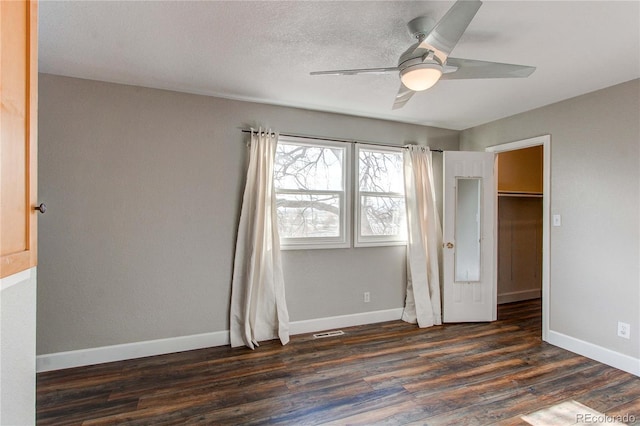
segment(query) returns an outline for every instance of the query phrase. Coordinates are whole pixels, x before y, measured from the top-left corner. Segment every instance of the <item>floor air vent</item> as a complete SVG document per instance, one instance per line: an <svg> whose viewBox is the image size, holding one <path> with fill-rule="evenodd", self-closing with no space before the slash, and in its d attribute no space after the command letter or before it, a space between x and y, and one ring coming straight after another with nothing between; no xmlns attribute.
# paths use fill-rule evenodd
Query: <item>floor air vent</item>
<svg viewBox="0 0 640 426"><path fill-rule="evenodd" d="M334 331L330 331L313 334L314 339L315 338L324 338L337 336L344 335L344 332L341 330L332 330Z"/></svg>

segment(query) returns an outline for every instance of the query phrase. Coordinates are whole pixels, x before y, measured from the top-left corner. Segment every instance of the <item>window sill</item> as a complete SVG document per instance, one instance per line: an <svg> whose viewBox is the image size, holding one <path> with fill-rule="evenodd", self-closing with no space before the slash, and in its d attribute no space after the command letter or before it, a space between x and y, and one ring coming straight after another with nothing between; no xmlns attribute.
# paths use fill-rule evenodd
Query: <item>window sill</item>
<svg viewBox="0 0 640 426"><path fill-rule="evenodd" d="M405 240L406 241L360 241L355 243L354 246L355 248L368 247L373 247L396 246L405 246L409 243Z"/></svg>

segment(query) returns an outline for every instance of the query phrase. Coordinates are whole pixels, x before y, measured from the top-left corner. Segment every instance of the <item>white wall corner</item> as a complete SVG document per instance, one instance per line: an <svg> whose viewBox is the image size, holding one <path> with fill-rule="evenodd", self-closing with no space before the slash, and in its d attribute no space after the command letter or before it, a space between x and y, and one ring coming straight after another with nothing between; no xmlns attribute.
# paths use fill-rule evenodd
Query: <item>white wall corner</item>
<svg viewBox="0 0 640 426"><path fill-rule="evenodd" d="M115 345L39 355L36 358L36 372L43 372L111 362L171 353L226 345L230 344L229 330L215 332ZM290 334L294 335L327 330L331 329L396 320L400 320L403 308L392 309L293 322L290 323Z"/></svg>
<svg viewBox="0 0 640 426"><path fill-rule="evenodd" d="M36 267L24 270L17 273L4 278L0 279L0 291L3 291L14 285L25 282L31 279L32 275L32 271L35 272L35 268Z"/></svg>
<svg viewBox="0 0 640 426"><path fill-rule="evenodd" d="M0 343L2 340L2 291L3 285L2 287L2 283L0 280ZM0 352L0 407L2 407L2 384L3 380L2 375L2 356ZM0 425L3 424L2 419L2 413L0 409Z"/></svg>
<svg viewBox="0 0 640 426"><path fill-rule="evenodd" d="M554 331L550 330L547 337L547 342L559 347L619 369L640 377L640 359L629 356L567 335Z"/></svg>
<svg viewBox="0 0 640 426"><path fill-rule="evenodd" d="M35 406L36 400L35 390L36 384L35 358L36 350L36 319L37 267L34 267L0 279L0 424L35 424L36 418Z"/></svg>

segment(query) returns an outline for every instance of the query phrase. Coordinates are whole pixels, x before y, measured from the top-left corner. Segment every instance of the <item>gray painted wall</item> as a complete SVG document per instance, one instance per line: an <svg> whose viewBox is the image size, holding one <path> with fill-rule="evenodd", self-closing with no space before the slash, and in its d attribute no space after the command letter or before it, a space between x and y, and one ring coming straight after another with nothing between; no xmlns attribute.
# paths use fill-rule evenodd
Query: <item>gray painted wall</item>
<svg viewBox="0 0 640 426"><path fill-rule="evenodd" d="M463 131L461 135L461 150L481 150L485 147L551 133L551 214L562 214L562 227L551 229L550 300L550 330L636 358L640 358L640 274L639 270L640 120L640 79ZM631 340L622 339L616 335L618 320L631 324Z"/></svg>
<svg viewBox="0 0 640 426"><path fill-rule="evenodd" d="M402 145L409 142L427 144L434 148L458 149L459 132L372 119L303 110L41 74L39 100L39 193L49 210L39 218L39 242L37 352L43 354L117 344L227 330L233 253L246 167L246 137L239 129L262 124L287 132ZM405 247L383 247L283 252L283 260L290 319L295 321L403 307L405 284ZM436 176L441 176L440 155L434 154ZM363 304L362 292L371 291L371 303Z"/></svg>

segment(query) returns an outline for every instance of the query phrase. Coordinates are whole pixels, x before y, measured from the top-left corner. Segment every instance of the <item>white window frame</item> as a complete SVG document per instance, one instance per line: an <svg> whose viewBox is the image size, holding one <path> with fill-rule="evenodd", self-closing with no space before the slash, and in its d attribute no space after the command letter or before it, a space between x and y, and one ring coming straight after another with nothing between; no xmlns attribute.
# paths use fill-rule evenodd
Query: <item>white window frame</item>
<svg viewBox="0 0 640 426"><path fill-rule="evenodd" d="M343 166L342 173L343 187L342 191L334 190L292 190L274 189L276 194L307 194L314 195L333 194L338 195L341 207L339 222L340 222L340 232L338 237L317 237L293 238L280 236L280 245L282 250L351 248L351 224L349 219L351 215L351 180L352 148L351 144L347 144L335 141L330 141L318 139L280 136L278 143L302 146L307 146L327 148L335 148L343 150Z"/></svg>
<svg viewBox="0 0 640 426"><path fill-rule="evenodd" d="M354 172L355 191L354 198L354 247L393 246L399 246L407 244L406 232L404 236L363 236L361 230L361 202L362 196L377 196L400 197L406 200L404 192L400 193L390 192L378 192L360 191L359 170L360 165L359 156L361 150L385 153L395 153L403 156L403 147L393 147L381 146L373 144L357 144L355 148L353 168Z"/></svg>

